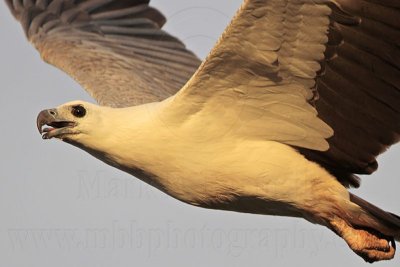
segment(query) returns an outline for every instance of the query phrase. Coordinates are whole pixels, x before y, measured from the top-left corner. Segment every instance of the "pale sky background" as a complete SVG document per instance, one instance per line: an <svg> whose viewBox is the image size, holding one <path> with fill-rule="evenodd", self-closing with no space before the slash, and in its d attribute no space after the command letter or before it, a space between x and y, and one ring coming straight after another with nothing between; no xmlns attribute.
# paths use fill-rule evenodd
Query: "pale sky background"
<svg viewBox="0 0 400 267"><path fill-rule="evenodd" d="M190 206L171 198L128 175L106 165L80 150L56 140L43 142L35 127L36 116L40 110L78 99L92 101L81 87L62 72L42 62L38 54L25 39L21 27L11 16L2 0L0 6L0 78L1 83L0 110L1 133L0 148L0 266L21 267L67 267L184 266L197 267L212 266L309 266L369 266L351 251L344 242L327 229L299 219L253 215L203 209ZM202 57L207 54L240 4L242 0L153 0L152 5L162 10L169 20L166 29L186 42L188 47ZM387 210L400 214L400 182L399 171L400 145L380 157L380 169L376 174L364 178L362 188L356 191L358 195ZM391 262L378 263L374 266L400 266L400 254Z"/></svg>

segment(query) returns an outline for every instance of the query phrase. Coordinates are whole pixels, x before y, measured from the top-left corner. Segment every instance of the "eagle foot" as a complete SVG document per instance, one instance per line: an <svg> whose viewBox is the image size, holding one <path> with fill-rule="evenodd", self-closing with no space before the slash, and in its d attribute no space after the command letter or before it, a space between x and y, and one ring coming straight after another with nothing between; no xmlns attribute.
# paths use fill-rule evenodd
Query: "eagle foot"
<svg viewBox="0 0 400 267"><path fill-rule="evenodd" d="M331 221L331 225L334 231L345 240L348 245L355 253L361 257L367 262L372 263L378 261L386 260L390 260L394 258L395 253L396 249L394 239L385 236L371 229L358 229L354 228L348 224L343 220L339 218L335 218L335 219Z"/></svg>

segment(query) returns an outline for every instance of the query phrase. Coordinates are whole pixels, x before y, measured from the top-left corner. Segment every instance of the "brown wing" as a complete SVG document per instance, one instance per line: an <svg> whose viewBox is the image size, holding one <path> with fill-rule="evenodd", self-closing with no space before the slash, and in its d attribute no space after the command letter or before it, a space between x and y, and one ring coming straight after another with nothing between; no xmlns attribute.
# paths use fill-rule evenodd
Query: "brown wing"
<svg viewBox="0 0 400 267"><path fill-rule="evenodd" d="M266 140L275 141L290 145L321 151L330 149L326 139L333 135L332 129L318 117L315 108L309 103L314 97L313 89L317 72L320 68L319 61L323 60L331 10L324 4L325 0L287 0L246 0L237 14L220 39L218 43L196 73L181 91L174 98L169 107L170 115L167 119L172 124L181 123L185 129L189 129L199 136L203 132L210 138L221 138L227 135L236 135L238 139L251 140Z"/></svg>
<svg viewBox="0 0 400 267"><path fill-rule="evenodd" d="M218 125L222 130L249 140L260 138L277 141L296 147L308 157L324 166L338 177L344 184L358 186L358 180L352 173L370 173L377 169L376 157L400 139L400 14L398 1L331 0L246 0L239 12L207 59L188 83L171 102L171 123L182 121L193 128L195 122L207 120L209 125ZM199 127L199 131L207 131L207 127ZM327 125L333 129L333 136Z"/></svg>
<svg viewBox="0 0 400 267"><path fill-rule="evenodd" d="M319 161L339 177L347 179L352 177L351 173L370 174L378 168L376 157L387 149L393 144L399 141L400 133L400 1L380 0L337 0L343 11L331 5L334 11L331 16L330 37L325 56L324 68L317 79L318 98L315 103L319 116L334 129L334 136L328 140L331 149L324 153L304 151L306 155ZM350 179L354 187L359 185L357 179Z"/></svg>
<svg viewBox="0 0 400 267"><path fill-rule="evenodd" d="M164 16L155 9L148 6L149 0L19 0L5 0L13 14L21 23L28 38L39 51L43 59L63 70L79 82L100 104L115 107L123 107L162 100L174 94L187 81L197 68L200 63L199 59L192 53L186 49L182 42L160 29L165 22Z"/></svg>

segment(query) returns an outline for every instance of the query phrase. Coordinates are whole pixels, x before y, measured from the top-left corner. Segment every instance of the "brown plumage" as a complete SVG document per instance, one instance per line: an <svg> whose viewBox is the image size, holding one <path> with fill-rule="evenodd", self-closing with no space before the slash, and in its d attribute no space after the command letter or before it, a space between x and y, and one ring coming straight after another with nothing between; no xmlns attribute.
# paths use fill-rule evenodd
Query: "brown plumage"
<svg viewBox="0 0 400 267"><path fill-rule="evenodd" d="M334 8L331 17L329 48L326 52L327 59L323 62L324 67L317 79L317 86L318 98L315 103L320 118L326 122L334 129L335 133L329 140L330 148L327 152L318 153L323 162L330 168L346 177L352 173L370 174L377 169L376 157L391 145L399 141L400 135L400 30L400 23L398 19L400 11L390 7L397 6L391 1L337 1L348 15L344 16L337 15L338 9ZM355 187L360 184L351 182Z"/></svg>
<svg viewBox="0 0 400 267"><path fill-rule="evenodd" d="M123 107L157 101L164 99L178 91L195 71L200 62L194 54L186 49L182 42L160 29L166 21L163 15L155 9L148 6L149 1L139 0L112 1L106 0L72 1L48 1L44 0L32 1L20 1L6 0L15 17L20 21L28 38L39 51L45 61L58 67L66 72L74 78L102 105L117 107Z"/></svg>
<svg viewBox="0 0 400 267"><path fill-rule="evenodd" d="M85 137L72 136L73 130L64 131L62 136L56 131L46 132L45 138L58 137L82 148L111 165L133 174L140 173L141 178L180 200L196 205L255 213L298 216L327 226L343 237L354 251L368 261L391 259L394 255L393 239L400 239L400 219L347 192L346 187L359 185L357 174L370 174L378 168L376 157L400 140L400 3L394 0L245 0L241 8L215 47L193 76L200 62L179 40L161 30L165 20L161 13L148 6L149 1L79 0L6 0L13 14L21 23L28 37L46 61L62 69L76 79L101 105L113 107L133 107L126 109L111 109L91 106L84 103L68 104L59 108L60 114L82 105L94 109L106 123L108 114L118 115L121 129L111 136L112 145L97 141L103 132L98 130ZM146 135L126 140L117 134L133 132L139 126ZM40 115L39 128L49 119L46 112ZM206 190L197 183L204 184L212 186ZM284 168L288 156L293 161ZM155 154L153 146L161 149ZM246 160L239 155L249 155ZM262 191L270 187L277 189ZM87 123L94 123L90 117Z"/></svg>

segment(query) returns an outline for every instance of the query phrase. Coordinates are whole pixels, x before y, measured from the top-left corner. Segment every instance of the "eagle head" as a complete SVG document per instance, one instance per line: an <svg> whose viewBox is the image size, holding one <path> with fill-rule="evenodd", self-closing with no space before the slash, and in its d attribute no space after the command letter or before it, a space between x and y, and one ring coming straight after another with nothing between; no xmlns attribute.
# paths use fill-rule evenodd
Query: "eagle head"
<svg viewBox="0 0 400 267"><path fill-rule="evenodd" d="M89 134L91 128L92 122L97 121L97 117L99 116L98 107L93 104L81 101L74 101L62 105L56 108L43 110L38 114L37 121L37 127L43 139L48 139L57 138L63 140L72 140L76 139L80 136Z"/></svg>

